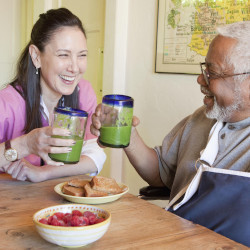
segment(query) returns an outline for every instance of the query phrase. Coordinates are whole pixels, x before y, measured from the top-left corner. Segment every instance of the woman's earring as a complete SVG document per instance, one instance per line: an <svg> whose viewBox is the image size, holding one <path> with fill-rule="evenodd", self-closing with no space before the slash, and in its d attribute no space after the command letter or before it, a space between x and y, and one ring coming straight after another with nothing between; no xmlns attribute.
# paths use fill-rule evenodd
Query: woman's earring
<svg viewBox="0 0 250 250"><path fill-rule="evenodd" d="M38 68L36 68L36 75L38 75Z"/></svg>

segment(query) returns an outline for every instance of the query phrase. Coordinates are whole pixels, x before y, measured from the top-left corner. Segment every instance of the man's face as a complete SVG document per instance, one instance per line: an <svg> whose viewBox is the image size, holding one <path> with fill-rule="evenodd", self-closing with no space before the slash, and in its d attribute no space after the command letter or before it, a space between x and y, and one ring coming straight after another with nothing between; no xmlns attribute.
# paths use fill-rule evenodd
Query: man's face
<svg viewBox="0 0 250 250"><path fill-rule="evenodd" d="M204 99L204 103L206 106L206 114L208 118L215 119L226 122L234 122L242 120L249 117L250 108L249 93L249 89L250 83L249 76L244 82L240 83L238 82L236 77L229 77L223 78L223 75L230 75L234 74L232 66L229 66L225 59L227 54L232 50L236 43L234 39L221 36L217 36L212 42L208 51L206 59L206 70L211 78L215 77L217 79L210 79L210 83L208 87L202 74L198 77L197 81L201 86L201 92L206 95Z"/></svg>

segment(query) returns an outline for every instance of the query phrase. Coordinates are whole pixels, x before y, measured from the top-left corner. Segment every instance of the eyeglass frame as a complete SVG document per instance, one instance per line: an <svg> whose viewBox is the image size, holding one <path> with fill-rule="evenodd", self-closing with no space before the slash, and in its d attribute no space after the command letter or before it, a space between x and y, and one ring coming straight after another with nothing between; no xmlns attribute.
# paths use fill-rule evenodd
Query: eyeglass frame
<svg viewBox="0 0 250 250"><path fill-rule="evenodd" d="M200 65L201 71L204 77L205 81L208 86L210 85L210 78L211 80L215 79L224 78L235 76L247 74L250 74L250 72L238 73L239 74L227 75L218 75L214 77L211 78L209 75L210 74L201 67L204 65L206 65L206 62L201 63L200 61Z"/></svg>

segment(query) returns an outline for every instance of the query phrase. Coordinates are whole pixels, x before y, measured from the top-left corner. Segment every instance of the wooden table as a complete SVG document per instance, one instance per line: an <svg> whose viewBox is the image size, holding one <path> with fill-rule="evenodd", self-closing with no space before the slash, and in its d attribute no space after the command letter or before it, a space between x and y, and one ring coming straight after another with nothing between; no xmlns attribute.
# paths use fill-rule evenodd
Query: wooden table
<svg viewBox="0 0 250 250"><path fill-rule="evenodd" d="M110 211L112 215L110 227L104 236L99 240L82 248L86 249L143 249L175 249L179 250L184 249L218 249L248 249L248 248L216 233L203 227L181 218L159 207L130 194L126 194L118 200L113 202L99 205L98 206ZM17 181L13 179L7 174L1 174L0 177L0 244L0 249L12 250L27 249L31 250L44 249L65 249L48 242L41 238L37 232L33 223L32 217L35 212L43 208L59 204L66 204L70 203L54 192L54 186L59 183L72 179L72 177L63 178L51 180L40 183L33 183Z"/></svg>

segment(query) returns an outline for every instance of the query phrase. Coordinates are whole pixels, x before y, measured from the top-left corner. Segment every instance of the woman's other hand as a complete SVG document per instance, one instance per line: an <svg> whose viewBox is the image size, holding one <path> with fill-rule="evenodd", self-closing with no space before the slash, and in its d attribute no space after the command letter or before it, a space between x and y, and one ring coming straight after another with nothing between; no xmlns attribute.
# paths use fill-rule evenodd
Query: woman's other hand
<svg viewBox="0 0 250 250"><path fill-rule="evenodd" d="M12 177L13 178L21 181L25 181L38 182L46 180L46 174L43 170L43 167L37 166L32 165L30 162L23 158L22 159L9 164L6 168L5 166L5 172L11 175Z"/></svg>

